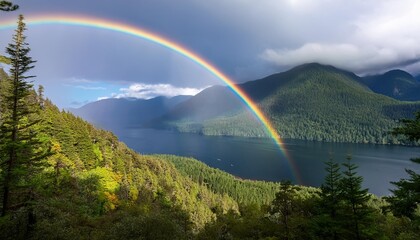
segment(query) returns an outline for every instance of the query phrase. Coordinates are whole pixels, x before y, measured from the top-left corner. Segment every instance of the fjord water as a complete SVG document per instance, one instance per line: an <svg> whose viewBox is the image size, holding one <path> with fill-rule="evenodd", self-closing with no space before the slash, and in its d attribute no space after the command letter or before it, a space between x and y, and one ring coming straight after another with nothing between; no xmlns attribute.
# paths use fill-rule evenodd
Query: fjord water
<svg viewBox="0 0 420 240"><path fill-rule="evenodd" d="M321 186L325 175L324 164L331 156L338 163L345 162L348 155L352 155L352 161L360 167L356 170L364 179L364 187L368 187L370 192L380 196L389 195L391 186L390 181L396 181L407 176L405 168L411 169L420 172L420 164L412 163L409 159L420 155L420 147L414 147L390 145L357 144L343 143L330 143L296 140L284 140L284 146L288 156L282 153L272 140L268 139L245 138L239 137L218 137L179 133L169 131L149 129L125 129L114 131L117 136L131 148L142 154L171 154L195 158L211 166L225 171L241 178L248 179L273 181L290 180L295 183L311 186ZM295 165L293 169L290 164Z"/></svg>

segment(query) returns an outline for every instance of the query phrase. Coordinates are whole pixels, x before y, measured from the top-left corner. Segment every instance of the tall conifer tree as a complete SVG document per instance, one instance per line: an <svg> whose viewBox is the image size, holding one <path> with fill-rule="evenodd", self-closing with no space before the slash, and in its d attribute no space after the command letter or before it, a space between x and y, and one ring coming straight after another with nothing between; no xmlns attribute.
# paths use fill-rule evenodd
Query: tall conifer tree
<svg viewBox="0 0 420 240"><path fill-rule="evenodd" d="M339 164L330 159L328 162L325 162L327 175L326 174L324 182L321 186L321 194L320 203L322 212L325 217L318 220L324 239L339 239L340 225L339 213L341 202L341 191L340 184L342 176L341 176Z"/></svg>
<svg viewBox="0 0 420 240"><path fill-rule="evenodd" d="M10 1L0 1L0 10L3 11L13 11L18 9L19 7L18 5L14 4Z"/></svg>
<svg viewBox="0 0 420 240"><path fill-rule="evenodd" d="M346 163L343 164L344 168L343 175L340 185L343 202L343 213L347 220L345 224L351 239L358 239L358 240L366 238L362 232L363 228L364 228L363 223L367 220L369 213L369 209L367 205L366 205L369 199L368 189L363 189L362 186L363 179L361 176L357 176L357 171L356 173L357 166L351 162L351 157L349 156Z"/></svg>
<svg viewBox="0 0 420 240"><path fill-rule="evenodd" d="M34 67L32 58L28 55L30 51L24 32L26 29L23 16L19 15L18 25L12 41L6 49L7 54L11 60L11 67L9 75L7 87L2 93L1 98L2 110L0 130L0 156L2 199L2 208L1 215L4 216L11 208L15 209L22 206L26 206L31 199L31 180L38 171L42 161L48 154L48 150L40 139L37 130L38 128L40 107L36 97L36 94L29 79L34 77L25 74Z"/></svg>
<svg viewBox="0 0 420 240"><path fill-rule="evenodd" d="M420 174L410 169L405 169L409 176L409 178L405 179L401 179L396 182L391 182L396 188L390 191L394 194L391 196L386 198L390 204L390 208L396 216L404 216L408 217L412 219L419 218L419 216L415 214L416 209L420 208ZM408 140L416 142L420 141L420 112L417 112L414 119L402 119L401 121L403 125L394 129L391 134L398 135L402 135L409 139ZM420 163L420 157L411 159L413 162Z"/></svg>

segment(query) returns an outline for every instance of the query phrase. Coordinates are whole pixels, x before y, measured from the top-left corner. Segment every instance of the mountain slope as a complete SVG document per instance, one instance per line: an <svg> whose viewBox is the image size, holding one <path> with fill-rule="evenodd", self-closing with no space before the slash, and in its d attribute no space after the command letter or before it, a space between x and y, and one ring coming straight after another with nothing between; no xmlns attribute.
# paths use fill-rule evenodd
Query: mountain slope
<svg viewBox="0 0 420 240"><path fill-rule="evenodd" d="M99 127L109 130L113 130L121 128L134 127L140 127L145 123L164 114L178 104L190 98L190 96L177 96L172 98L158 97L146 100L142 99L127 99L123 98L117 99L114 98L102 100L90 103L78 109L70 109L71 112L77 115Z"/></svg>
<svg viewBox="0 0 420 240"><path fill-rule="evenodd" d="M36 129L43 141L48 142L53 155L46 157L42 164L42 171L32 173L35 179L31 185L31 206L19 206L19 211L11 211L5 216L0 217L0 239L75 239L192 239L206 224L227 213L239 213L238 202L252 203L256 206L269 203L274 197L278 185L274 183L245 181L236 179L231 175L208 167L195 160L166 155L147 156L136 153L121 142L110 132L97 129L87 122L65 111L61 111L49 101L39 98L41 109L39 118L43 120ZM206 179L206 183L191 177L197 172L214 172L228 181L234 180L236 187L231 186L222 189L209 187L224 185L218 178ZM175 160L180 164L184 161L194 166L194 171L188 174L175 168ZM238 197L248 193L259 192L252 199L248 197L244 200ZM0 72L0 84L7 75ZM28 220L30 213L36 220ZM17 196L23 192L11 192ZM30 231L30 235L22 236ZM234 195L235 199L228 195Z"/></svg>
<svg viewBox="0 0 420 240"><path fill-rule="evenodd" d="M170 164L158 157L139 155L120 142L112 133L96 129L88 123L68 113L59 112L57 108L47 101L45 106L44 117L48 123L44 130L49 136L56 154L48 160L52 167L59 165L61 188L67 188L65 195L74 194L73 198L78 195L73 191L81 191L65 185L73 181L80 185L84 181L98 179L91 202L85 202L83 208L90 205L94 214L110 212L123 206L138 203L144 206L153 207L153 203L166 205L172 208L178 208L186 212L196 227L201 227L207 222L212 220L215 216L210 208L217 207L225 211L238 209L236 202L229 197L216 194L183 176ZM75 212L84 210L74 205ZM62 208L61 204L55 203L61 206L52 206ZM48 199L46 204L50 204Z"/></svg>
<svg viewBox="0 0 420 240"><path fill-rule="evenodd" d="M410 101L420 101L420 82L407 72L400 70L393 70L380 75L370 76L362 78L361 82L365 84L373 91L396 99Z"/></svg>
<svg viewBox="0 0 420 240"><path fill-rule="evenodd" d="M373 92L359 82L360 78L352 73L328 66L313 63L300 66L283 73L275 74L259 80L244 83L239 85L259 106L270 119L283 138L291 138L326 141L387 143L394 139L386 133L396 125L396 120L401 118L408 117L416 110L420 109L420 103L401 102ZM179 105L161 119L169 127L186 132L195 132L208 135L233 135L258 137L267 135L261 125L249 112L238 107L205 119L189 119L197 112L197 108L186 108L187 101ZM217 107L213 105L208 106L205 102L211 102L212 96L204 90L200 97L200 108L205 109ZM220 87L219 98L228 98L229 91ZM196 96L188 100L188 105L195 105ZM180 109L189 109L189 111L180 111Z"/></svg>
<svg viewBox="0 0 420 240"><path fill-rule="evenodd" d="M90 124L68 112L62 112L47 100L43 105L41 116L43 120L39 129L43 139L48 141L54 154L46 159L42 172L37 173L35 193L32 202L37 223L31 226L32 239L39 239L47 236L52 239L128 239L133 235L144 238L161 239L182 239L189 238L206 224L216 218L216 213L221 214L229 211L238 212L238 203L226 194L215 193L207 187L182 174L163 156L149 156L139 155L118 140L112 133L95 128ZM27 227L24 212L0 218L0 238L7 239L11 236L18 236L23 228Z"/></svg>

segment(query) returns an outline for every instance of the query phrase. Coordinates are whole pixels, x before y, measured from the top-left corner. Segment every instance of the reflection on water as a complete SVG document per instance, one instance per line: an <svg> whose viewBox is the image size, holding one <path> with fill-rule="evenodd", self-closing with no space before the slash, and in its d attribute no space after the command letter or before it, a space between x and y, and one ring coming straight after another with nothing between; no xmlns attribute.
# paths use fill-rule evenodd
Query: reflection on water
<svg viewBox="0 0 420 240"><path fill-rule="evenodd" d="M338 162L344 162L347 156L351 155L354 163L359 166L358 173L364 177L364 186L369 188L370 192L380 195L389 195L390 182L408 176L403 169L408 168L420 172L420 164L412 163L409 159L420 155L420 147L393 146L385 145L331 143L313 142L297 140L284 140L284 147L288 154L289 160L281 152L272 140L234 137L215 137L192 134L183 134L167 131L148 129L125 129L114 132L118 137L130 147L140 153L147 154L159 153L193 157L213 167L218 168L242 178L262 180L277 181L288 179L296 183L296 175L301 177L301 184L313 186L319 186L322 182L325 175L323 162L331 157ZM297 172L293 172L288 161L294 162Z"/></svg>

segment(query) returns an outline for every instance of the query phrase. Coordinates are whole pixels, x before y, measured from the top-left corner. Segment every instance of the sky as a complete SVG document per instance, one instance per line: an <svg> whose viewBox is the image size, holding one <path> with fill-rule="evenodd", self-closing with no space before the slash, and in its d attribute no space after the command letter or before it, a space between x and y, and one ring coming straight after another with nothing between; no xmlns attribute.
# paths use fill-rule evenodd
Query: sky
<svg viewBox="0 0 420 240"><path fill-rule="evenodd" d="M151 31L180 44L207 60L237 83L257 79L278 72L282 72L300 64L314 62L331 65L363 75L377 74L396 68L405 70L414 75L420 75L420 1L416 0L216 0L209 1L191 0L88 0L15 0L21 6L18 11L11 13L0 12L0 20L17 18L18 13L25 16L49 14L82 15L103 18L127 24ZM31 55L37 62L32 73L37 76L34 83L44 85L46 95L61 108L79 107L89 102L111 97L132 97L148 99L157 96L193 95L210 85L223 85L223 82L192 61L171 50L150 42L120 33L78 26L58 25L29 26L26 35L31 48ZM0 30L0 54L11 39L13 30Z"/></svg>

